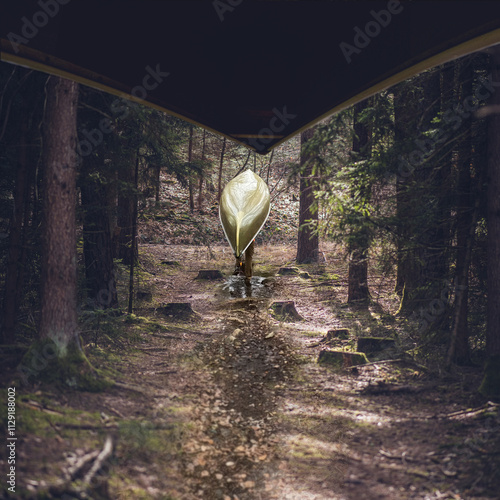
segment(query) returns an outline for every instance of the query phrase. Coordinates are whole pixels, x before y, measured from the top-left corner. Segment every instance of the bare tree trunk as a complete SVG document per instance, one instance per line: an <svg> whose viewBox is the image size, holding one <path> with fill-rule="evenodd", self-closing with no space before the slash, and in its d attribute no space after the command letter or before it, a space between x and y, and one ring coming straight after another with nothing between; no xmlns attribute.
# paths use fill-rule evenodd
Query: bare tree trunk
<svg viewBox="0 0 500 500"><path fill-rule="evenodd" d="M301 133L301 157L300 161L301 165L300 186L299 213L299 224L297 254L296 261L300 264L304 263L317 262L319 251L319 239L317 231L318 213L317 206L317 202L315 198L312 184L313 162L310 157L306 154L304 149L307 143L313 136L315 132L315 128L313 127Z"/></svg>
<svg viewBox="0 0 500 500"><path fill-rule="evenodd" d="M226 146L226 139L224 136L223 142L220 159L219 171L218 182L218 196L217 198L220 203L220 199L222 192L222 177L223 163Z"/></svg>
<svg viewBox="0 0 500 500"><path fill-rule="evenodd" d="M455 308L447 360L448 367L453 363L461 365L467 365L471 363L469 343L468 314L469 269L473 247L478 206L474 209L472 194L472 181L471 172L473 155L471 122L464 137L459 146L457 157L458 178L457 183L456 233L457 247L455 279ZM467 66L460 72L462 81L459 102L463 102L466 97L472 95L472 84L473 74L469 58L464 61Z"/></svg>
<svg viewBox="0 0 500 500"><path fill-rule="evenodd" d="M198 210L202 211L203 205L203 181L204 179L203 174L200 173L199 179L198 194ZM203 133L202 147L201 160L203 166L204 166L206 149L206 130L204 130Z"/></svg>
<svg viewBox="0 0 500 500"><path fill-rule="evenodd" d="M349 244L348 285L348 303L356 302L367 306L370 295L368 285L368 265L369 235L361 220L362 227L358 228L353 228ZM367 150L370 140L370 131L368 126L360 121L360 116L369 104L368 100L355 105L354 110L354 134L352 151L356 153L359 158L366 158L367 154ZM356 186L362 192L361 196L369 199L371 186Z"/></svg>
<svg viewBox="0 0 500 500"><path fill-rule="evenodd" d="M138 184L140 155L138 149L136 156L134 179L135 193L133 199L133 212L132 233L131 238L132 242L130 250L129 285L129 294L128 313L132 315L133 309L134 277L135 264L138 259L137 225L138 207Z"/></svg>
<svg viewBox="0 0 500 500"><path fill-rule="evenodd" d="M77 325L76 292L77 281L76 230L75 224L76 210L76 126L78 91L78 84L52 75L47 82L46 111L43 134L44 196L44 210L43 233L40 338L53 340L60 358L66 356L68 349L81 351Z"/></svg>
<svg viewBox="0 0 500 500"><path fill-rule="evenodd" d="M189 202L190 212L193 213L194 211L194 185L193 174L191 170L188 183L189 187ZM190 125L190 130L188 148L188 160L191 169L193 145L193 133L194 129L193 125Z"/></svg>

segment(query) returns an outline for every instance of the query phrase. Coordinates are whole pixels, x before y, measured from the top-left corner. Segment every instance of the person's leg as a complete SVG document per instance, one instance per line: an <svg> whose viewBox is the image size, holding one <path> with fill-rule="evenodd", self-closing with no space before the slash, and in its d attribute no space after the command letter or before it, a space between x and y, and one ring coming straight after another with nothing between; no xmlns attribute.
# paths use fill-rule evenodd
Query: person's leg
<svg viewBox="0 0 500 500"><path fill-rule="evenodd" d="M249 282L251 277L252 277L253 267L254 242L253 240L252 242L245 252L245 257L244 270L246 281Z"/></svg>

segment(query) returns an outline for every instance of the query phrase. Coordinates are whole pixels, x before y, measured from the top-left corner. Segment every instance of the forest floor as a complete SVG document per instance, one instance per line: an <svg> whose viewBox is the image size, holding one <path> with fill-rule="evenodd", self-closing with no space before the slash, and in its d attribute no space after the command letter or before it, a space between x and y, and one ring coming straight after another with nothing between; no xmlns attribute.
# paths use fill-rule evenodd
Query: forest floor
<svg viewBox="0 0 500 500"><path fill-rule="evenodd" d="M249 288L241 278L232 276L233 259L226 246L205 247L188 245L142 244L138 301L133 315L95 316L84 329L85 351L92 364L118 383L97 392L81 391L64 384L44 384L36 376L23 386L12 369L1 373L2 406L7 398L6 388L16 385L16 493L9 496L5 484L7 464L3 453L0 462L4 498L84 498L101 499L251 500L500 499L500 408L477 393L481 368L458 369L450 373L414 362L408 354L412 342L395 316L390 290L394 284L384 278L371 277L380 299L366 310L346 306L345 264L335 247L323 247L324 263L298 267L302 275L278 276L279 267L294 266L294 245L259 246L255 253L255 275ZM322 340L330 329L348 328L349 336L332 347L350 351L359 335L395 338L397 348L390 361L336 371L317 362ZM281 321L270 313L274 301L293 301L302 320ZM188 318L177 318L164 303L189 303L195 314ZM196 279L200 269L221 269L224 278L216 280Z"/></svg>

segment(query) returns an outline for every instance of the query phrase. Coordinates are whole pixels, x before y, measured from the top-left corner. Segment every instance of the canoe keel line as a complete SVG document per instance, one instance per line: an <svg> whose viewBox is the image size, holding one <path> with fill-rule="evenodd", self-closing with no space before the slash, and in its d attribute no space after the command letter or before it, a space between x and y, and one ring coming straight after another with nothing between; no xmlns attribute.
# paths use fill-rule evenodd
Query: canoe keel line
<svg viewBox="0 0 500 500"><path fill-rule="evenodd" d="M264 225L269 215L270 209L270 194L267 184L256 174L249 169L234 178L227 184L222 192L219 209L219 215L225 236L229 243L238 262L243 259L243 255L250 246ZM251 269L246 269L245 276L251 276Z"/></svg>

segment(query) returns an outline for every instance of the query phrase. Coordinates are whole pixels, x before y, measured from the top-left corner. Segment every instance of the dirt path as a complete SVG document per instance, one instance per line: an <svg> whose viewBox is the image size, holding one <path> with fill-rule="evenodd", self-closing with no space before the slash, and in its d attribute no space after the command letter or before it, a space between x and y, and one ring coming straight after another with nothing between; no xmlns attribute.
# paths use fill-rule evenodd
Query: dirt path
<svg viewBox="0 0 500 500"><path fill-rule="evenodd" d="M144 257L142 289L154 291L153 302L140 304L135 316L120 320L120 336L114 338L110 332L88 351L93 364L111 372L122 383L99 394L35 386L20 391L19 495L13 498L39 498L44 491L48 498L73 498L74 482L68 481L68 472L79 459L102 447L107 435L114 443L113 456L102 478L89 486L90 498L135 499L310 500L439 499L499 499L500 486L500 420L498 406L481 399L476 393L480 372L473 369L449 375L436 373L409 361L376 364L338 373L315 363L321 346L311 347L331 328L349 327L353 333L377 328L377 333L392 331L391 323L374 322L375 310L367 316L344 307L342 299L345 290L332 277L339 267L331 257L327 266L305 268L310 277L276 276L279 266L291 263L294 250L288 247L260 249L256 265L261 271L250 289L232 277L219 281L196 280L198 269L212 267L227 273L232 262L219 248L213 250L218 260L211 260L196 247L146 247L149 257ZM281 322L270 314L269 306L275 300L293 300L304 321ZM198 315L191 323L162 315L162 302L189 302ZM42 458L50 458L50 470ZM349 339L338 344L348 348Z"/></svg>

